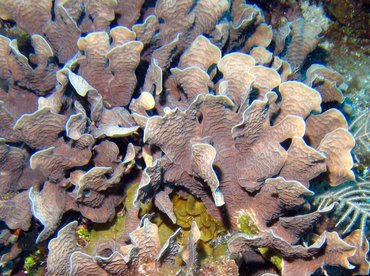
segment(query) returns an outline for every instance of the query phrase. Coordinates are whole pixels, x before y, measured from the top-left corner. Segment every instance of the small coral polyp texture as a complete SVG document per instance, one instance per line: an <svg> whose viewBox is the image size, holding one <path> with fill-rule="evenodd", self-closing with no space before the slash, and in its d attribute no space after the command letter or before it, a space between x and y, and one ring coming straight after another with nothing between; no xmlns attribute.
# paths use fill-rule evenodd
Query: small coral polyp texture
<svg viewBox="0 0 370 276"><path fill-rule="evenodd" d="M320 64L314 64L306 71L302 70L306 57L320 41L321 28L302 18L274 30L266 21L261 9L242 0L160 0L156 1L132 0L103 1L3 0L0 4L1 31L0 46L0 218L7 225L0 243L8 248L1 261L17 260L23 250L31 252L48 244L46 275L235 275L247 271L254 263L253 274L272 273L286 275L310 275L316 271L339 266L355 274L366 274L370 271L367 259L368 243L363 231L357 230L344 237L320 224L336 204L326 205L318 210L310 208L316 184L331 187L353 179L351 150L356 143L340 110L327 106L339 106L345 99L340 87L344 80L338 73ZM96 226L115 230L114 234L94 242L86 251L77 240L83 228L85 236ZM15 229L31 239L26 244L21 238L10 246L9 236ZM122 223L114 225L118 211ZM166 218L155 224L158 213Z"/></svg>

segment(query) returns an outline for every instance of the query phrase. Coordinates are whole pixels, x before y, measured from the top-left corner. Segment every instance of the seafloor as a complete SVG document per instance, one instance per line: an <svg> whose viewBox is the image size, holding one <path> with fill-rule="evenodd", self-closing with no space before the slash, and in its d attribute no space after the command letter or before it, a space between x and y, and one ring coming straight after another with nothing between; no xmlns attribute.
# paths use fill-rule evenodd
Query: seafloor
<svg viewBox="0 0 370 276"><path fill-rule="evenodd" d="M370 5L367 0L258 0L151 0L0 0L0 275L293 275L369 275L370 159L370 91L370 39L369 35Z"/></svg>

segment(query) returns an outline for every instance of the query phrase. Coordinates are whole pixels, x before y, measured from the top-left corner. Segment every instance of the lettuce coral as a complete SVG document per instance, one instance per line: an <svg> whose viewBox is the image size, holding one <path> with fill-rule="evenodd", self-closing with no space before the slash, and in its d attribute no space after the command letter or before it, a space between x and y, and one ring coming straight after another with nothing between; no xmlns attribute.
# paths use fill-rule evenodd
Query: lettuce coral
<svg viewBox="0 0 370 276"><path fill-rule="evenodd" d="M228 275L237 274L237 262L241 272L258 258L261 265L255 273L277 272L276 265L283 275L310 274L327 266L339 266L352 271L368 272L367 252L369 247L363 229L339 236L337 232L315 229L336 206L334 200L323 197L324 203L316 211L310 204L320 186L328 188L355 179L351 150L356 146L344 116L335 108L345 100L341 88L344 79L336 72L320 64L312 64L306 72L302 69L307 55L317 46L321 30L303 17L276 30L267 23L260 8L240 0L77 1L55 1L5 0L0 3L0 19L14 23L30 35L27 49L18 46L16 40L0 35L0 218L10 230L37 231L36 245L48 242L47 275L132 275L177 274ZM123 205L125 209L114 229L116 234L102 238L94 232L94 242L88 249L80 247L76 235L77 227L87 221L107 225L114 220ZM290 36L286 55L279 56ZM14 257L23 250L17 242ZM235 252L245 258L234 261ZM304 72L304 82L298 77Z"/></svg>

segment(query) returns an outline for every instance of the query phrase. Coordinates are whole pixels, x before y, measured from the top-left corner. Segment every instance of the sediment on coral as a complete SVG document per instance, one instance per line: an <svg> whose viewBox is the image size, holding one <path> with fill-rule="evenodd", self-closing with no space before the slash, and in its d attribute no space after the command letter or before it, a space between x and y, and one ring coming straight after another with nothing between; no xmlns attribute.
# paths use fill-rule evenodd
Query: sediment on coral
<svg viewBox="0 0 370 276"><path fill-rule="evenodd" d="M8 234L0 242L8 250L2 261L14 261L22 267L21 253L47 249L46 275L235 275L239 271L248 273L252 263L258 260L254 273L311 274L320 269L326 274L325 267L341 267L354 274L368 272L367 209L367 184L354 184L352 148L362 146L368 127L354 121L350 127L338 107L344 102L343 76L322 64L310 64L305 57L316 48L325 27L310 22L314 7L279 26L268 24L260 7L240 0L76 1L53 1L5 0L0 3L0 19L28 33L26 48L4 32L0 37L0 217ZM336 227L325 222L346 208ZM32 251L20 241L32 232ZM356 162L364 157L356 151ZM328 193L318 194L323 185ZM341 189L342 182L350 188ZM349 223L343 220L349 214Z"/></svg>

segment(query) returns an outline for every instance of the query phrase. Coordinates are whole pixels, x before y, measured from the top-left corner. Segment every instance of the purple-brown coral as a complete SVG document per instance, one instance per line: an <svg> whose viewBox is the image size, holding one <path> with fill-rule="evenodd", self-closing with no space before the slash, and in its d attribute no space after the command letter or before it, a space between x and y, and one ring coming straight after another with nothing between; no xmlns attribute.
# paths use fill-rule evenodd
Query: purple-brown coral
<svg viewBox="0 0 370 276"><path fill-rule="evenodd" d="M284 57L279 57L289 31L283 28L276 31L265 21L262 10L241 0L101 1L42 1L37 5L29 0L5 1L0 4L0 18L15 24L30 35L27 51L5 36L0 37L0 218L11 231L38 232L35 242L39 247L48 242L47 275L133 275L219 273L226 275L237 274L237 265L229 253L244 253L244 264L249 265L248 253L266 248L282 259L281 274L294 275L303 266L302 274L309 275L325 265L368 271L366 256L368 245L366 238L355 231L341 238L337 232L319 231L316 239L311 239L315 225L319 224L336 205L331 203L317 210L309 206L319 181L333 187L353 179L351 150L356 144L339 109L327 108L326 103L343 102L344 96L340 89L343 79L338 73L322 65L314 64L307 70L305 83L291 78L301 69L308 53L316 47L321 29L301 18L284 27L291 28L291 42ZM189 217L182 235L173 202L175 195L186 198L192 195L206 206L207 212L233 235L224 245L223 258L214 261L226 266L224 270L212 264L200 262L199 243L204 229ZM98 241L92 254L80 245L76 235L79 227L114 224L118 212L124 212L125 224L119 236ZM23 249L17 242L7 260L20 254ZM246 217L252 232L248 233L240 224ZM309 247L301 245L302 239L308 239ZM167 232L159 230L160 224L166 225ZM275 40L275 51L270 45ZM202 217L205 225L211 223Z"/></svg>

